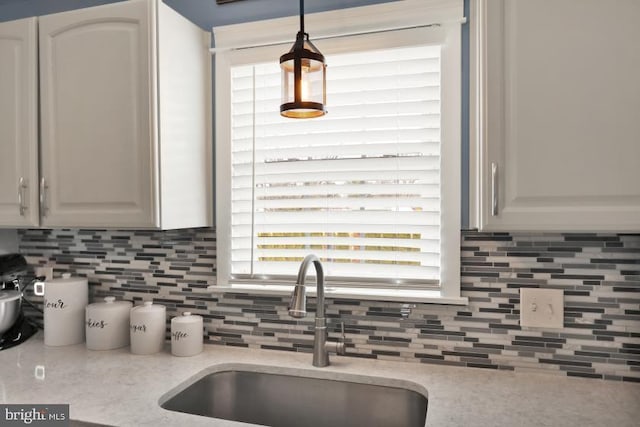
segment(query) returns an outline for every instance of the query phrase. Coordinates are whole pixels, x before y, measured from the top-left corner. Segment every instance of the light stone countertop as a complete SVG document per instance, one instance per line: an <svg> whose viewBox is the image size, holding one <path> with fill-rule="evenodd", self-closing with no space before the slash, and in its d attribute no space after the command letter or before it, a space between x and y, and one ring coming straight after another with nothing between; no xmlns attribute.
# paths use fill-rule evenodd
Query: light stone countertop
<svg viewBox="0 0 640 427"><path fill-rule="evenodd" d="M173 357L166 347L164 352L149 356L132 355L127 348L108 351L89 351L82 345L62 347L45 347L40 333L21 345L0 352L0 403L33 404L69 403L71 419L117 426L215 426L220 427L243 426L247 424L174 412L163 409L158 404L201 376L203 370L213 371L252 366L247 369L302 374L331 379L352 375L366 375L376 377L373 382L394 384L399 380L415 382L417 391L423 387L428 393L427 426L491 426L636 427L640 418L640 384L565 377L547 374L506 372L472 368L462 368L413 363L403 363L332 356L332 366L325 368L312 368L310 354L206 345L204 352L197 356L184 358Z"/></svg>

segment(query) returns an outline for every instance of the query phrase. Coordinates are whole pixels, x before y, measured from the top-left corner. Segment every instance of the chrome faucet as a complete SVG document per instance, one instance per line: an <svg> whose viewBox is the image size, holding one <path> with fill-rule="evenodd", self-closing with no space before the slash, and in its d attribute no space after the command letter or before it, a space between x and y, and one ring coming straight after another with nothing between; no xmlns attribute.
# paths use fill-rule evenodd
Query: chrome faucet
<svg viewBox="0 0 640 427"><path fill-rule="evenodd" d="M327 342L327 328L325 314L324 281L324 272L321 262L317 256L312 254L305 257L300 266L297 281L291 297L291 303L288 309L289 315L295 318L302 318L306 316L306 300L305 279L310 263L314 264L316 272L317 302L314 331L315 329L313 352L313 366L320 367L325 367L329 365L329 350L338 354L344 354L345 350L344 342L333 342ZM344 340L344 326L342 323L342 335Z"/></svg>

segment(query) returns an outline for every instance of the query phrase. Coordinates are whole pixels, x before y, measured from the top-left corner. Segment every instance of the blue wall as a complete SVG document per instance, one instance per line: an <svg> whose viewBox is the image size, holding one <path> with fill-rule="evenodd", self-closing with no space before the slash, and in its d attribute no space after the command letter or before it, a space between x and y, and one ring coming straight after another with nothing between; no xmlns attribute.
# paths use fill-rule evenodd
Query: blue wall
<svg viewBox="0 0 640 427"><path fill-rule="evenodd" d="M0 0L0 22L29 17L34 16L39 16L69 10L105 4L114 2L119 0L26 0Z"/></svg>
<svg viewBox="0 0 640 427"><path fill-rule="evenodd" d="M209 30L214 26L289 16L298 14L299 1L293 0L246 0L220 5L216 4L215 0L164 0L167 4L204 29ZM42 15L114 2L122 0L0 0L0 21L5 21L27 17ZM393 0L305 0L305 12L309 13L388 2Z"/></svg>

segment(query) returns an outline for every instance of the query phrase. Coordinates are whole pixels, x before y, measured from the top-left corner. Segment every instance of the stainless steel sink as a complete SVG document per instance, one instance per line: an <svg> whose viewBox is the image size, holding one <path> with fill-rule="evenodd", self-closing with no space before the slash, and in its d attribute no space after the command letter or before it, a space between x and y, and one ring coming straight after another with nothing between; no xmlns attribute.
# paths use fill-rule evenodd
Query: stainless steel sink
<svg viewBox="0 0 640 427"><path fill-rule="evenodd" d="M210 417L274 427L361 427L381 426L388 427L424 427L426 418L427 402L426 390L420 392L421 387L412 383L391 380L394 386L375 384L375 377L347 376L342 380L233 369L207 374L174 395L161 399L161 406L169 410Z"/></svg>

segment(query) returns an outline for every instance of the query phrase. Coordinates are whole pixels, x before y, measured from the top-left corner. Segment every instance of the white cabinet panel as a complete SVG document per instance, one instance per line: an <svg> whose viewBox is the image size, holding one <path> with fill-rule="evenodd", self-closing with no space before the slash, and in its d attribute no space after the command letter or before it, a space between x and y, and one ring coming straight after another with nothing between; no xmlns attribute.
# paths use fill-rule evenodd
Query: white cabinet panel
<svg viewBox="0 0 640 427"><path fill-rule="evenodd" d="M37 226L39 221L38 192L38 162L37 151L38 143L37 52L37 18L30 18L22 20L0 23L0 226L20 227Z"/></svg>
<svg viewBox="0 0 640 427"><path fill-rule="evenodd" d="M40 17L41 153L41 168L43 203L42 226L49 227L170 228L212 226L211 140L209 35L158 0L132 0Z"/></svg>
<svg viewBox="0 0 640 427"><path fill-rule="evenodd" d="M213 190L211 128L212 124L211 101L211 58L208 52L212 38L163 3L158 10L158 67L160 71L158 78L158 115L160 158L161 215L163 228L210 225L213 217Z"/></svg>
<svg viewBox="0 0 640 427"><path fill-rule="evenodd" d="M640 50L637 43L640 38L640 3L634 0L604 2L596 0L534 1L515 0L497 1L478 1L477 57L477 107L479 126L479 175L480 182L479 227L486 230L621 231L640 231L640 78Z"/></svg>
<svg viewBox="0 0 640 427"><path fill-rule="evenodd" d="M151 166L156 152L151 133L152 95L151 87L150 2L134 1L46 16L40 19L40 61L42 132L41 142L42 174L45 184L42 225L47 226L106 226L150 227L158 224L153 192L155 184Z"/></svg>

